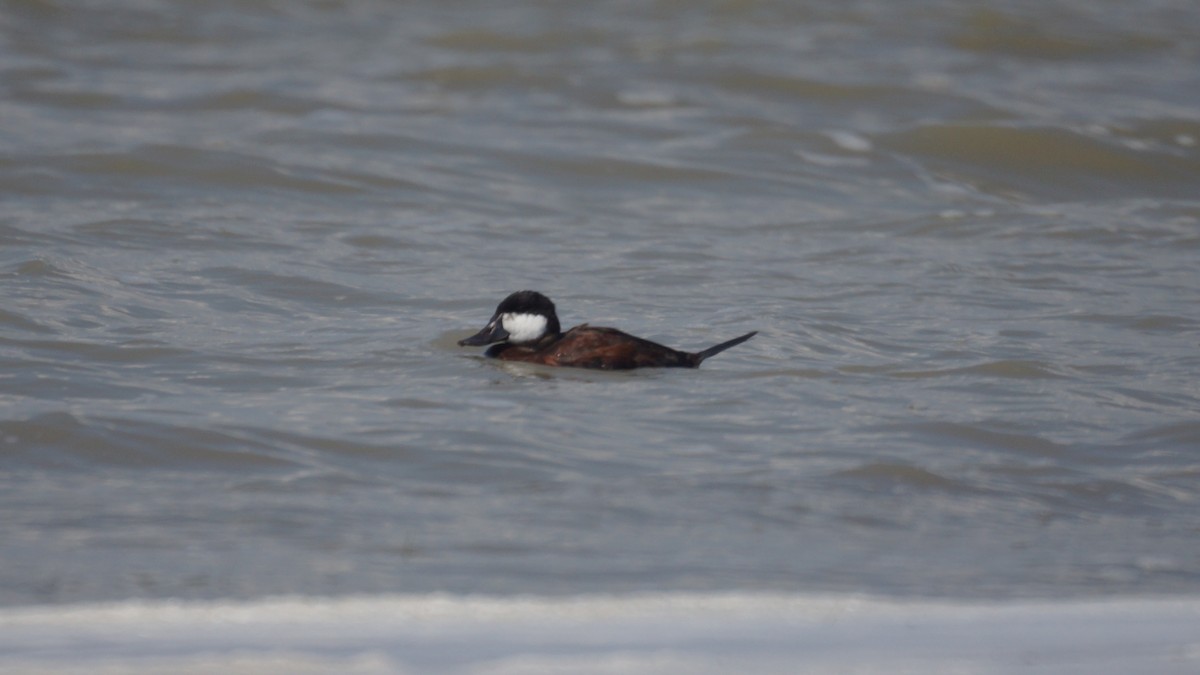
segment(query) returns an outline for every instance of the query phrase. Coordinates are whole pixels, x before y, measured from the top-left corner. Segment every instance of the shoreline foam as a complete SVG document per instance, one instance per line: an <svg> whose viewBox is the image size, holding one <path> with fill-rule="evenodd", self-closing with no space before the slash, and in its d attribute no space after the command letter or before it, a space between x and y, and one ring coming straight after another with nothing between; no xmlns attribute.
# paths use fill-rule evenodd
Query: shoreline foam
<svg viewBox="0 0 1200 675"><path fill-rule="evenodd" d="M23 607L0 610L0 671L19 673L265 672L294 673L700 673L910 672L917 673L1200 673L1200 597L1001 602L897 600L860 596L819 596L736 593L697 594L681 593L620 596L510 597L433 595L332 598L274 598L242 602L135 601L92 605Z"/></svg>

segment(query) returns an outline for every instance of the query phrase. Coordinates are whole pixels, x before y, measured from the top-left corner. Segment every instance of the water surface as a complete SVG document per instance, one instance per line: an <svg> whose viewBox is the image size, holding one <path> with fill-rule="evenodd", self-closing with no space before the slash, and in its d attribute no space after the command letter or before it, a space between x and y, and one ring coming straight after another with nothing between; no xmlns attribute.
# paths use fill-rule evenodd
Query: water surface
<svg viewBox="0 0 1200 675"><path fill-rule="evenodd" d="M867 592L892 596L1004 598L1195 593L1200 577L1200 273L1200 13L1192 2L908 3L509 3L53 1L5 2L0 42L0 604L19 605L127 599L410 593L568 594L661 591ZM503 366L454 343L480 327L506 293L528 287L551 295L565 324L606 324L692 351L756 329L759 336L692 371L601 373Z"/></svg>

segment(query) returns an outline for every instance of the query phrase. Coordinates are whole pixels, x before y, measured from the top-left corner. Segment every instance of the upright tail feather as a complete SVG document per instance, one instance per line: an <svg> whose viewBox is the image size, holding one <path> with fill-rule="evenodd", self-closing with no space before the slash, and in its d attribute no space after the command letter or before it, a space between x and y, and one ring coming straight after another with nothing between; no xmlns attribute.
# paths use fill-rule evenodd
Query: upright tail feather
<svg viewBox="0 0 1200 675"><path fill-rule="evenodd" d="M740 344L748 340L757 334L757 330L719 344L691 355L693 360L693 367L697 367L706 359L730 348Z"/></svg>

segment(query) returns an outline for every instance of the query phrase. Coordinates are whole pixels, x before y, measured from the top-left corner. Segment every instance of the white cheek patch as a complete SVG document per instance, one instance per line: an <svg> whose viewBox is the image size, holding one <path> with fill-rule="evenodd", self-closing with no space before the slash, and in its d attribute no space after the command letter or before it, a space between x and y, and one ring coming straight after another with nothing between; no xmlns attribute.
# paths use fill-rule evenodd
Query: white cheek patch
<svg viewBox="0 0 1200 675"><path fill-rule="evenodd" d="M524 343L538 341L545 333L548 319L543 315L520 313L506 313L501 316L501 325L509 335L508 342L513 343Z"/></svg>

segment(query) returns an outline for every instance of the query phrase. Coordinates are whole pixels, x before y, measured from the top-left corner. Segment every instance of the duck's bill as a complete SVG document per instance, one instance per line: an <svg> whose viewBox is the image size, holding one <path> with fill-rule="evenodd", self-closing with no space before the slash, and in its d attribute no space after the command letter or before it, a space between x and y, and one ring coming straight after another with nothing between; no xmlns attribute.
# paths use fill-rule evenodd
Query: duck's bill
<svg viewBox="0 0 1200 675"><path fill-rule="evenodd" d="M479 332L474 335L459 341L459 346L480 346L489 344L507 339L509 336L508 332L503 329L500 318L495 318Z"/></svg>

